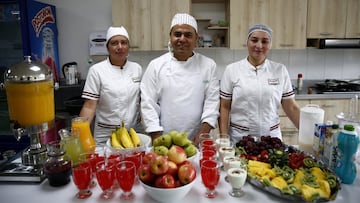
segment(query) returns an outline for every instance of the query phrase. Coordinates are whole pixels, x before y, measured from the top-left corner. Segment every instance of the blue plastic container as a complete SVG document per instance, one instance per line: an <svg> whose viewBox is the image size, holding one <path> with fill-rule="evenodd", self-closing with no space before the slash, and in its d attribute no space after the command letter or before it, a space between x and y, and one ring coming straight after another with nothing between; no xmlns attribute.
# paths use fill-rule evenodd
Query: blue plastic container
<svg viewBox="0 0 360 203"><path fill-rule="evenodd" d="M340 131L340 132L337 139L338 143L338 157L336 162L336 166L334 170L341 180L342 183L348 184L352 184L354 181L356 177L357 172L356 168L356 164L354 163L355 157L354 157L357 151L358 146L359 142L359 138L357 134L353 125L344 125L344 129Z"/></svg>

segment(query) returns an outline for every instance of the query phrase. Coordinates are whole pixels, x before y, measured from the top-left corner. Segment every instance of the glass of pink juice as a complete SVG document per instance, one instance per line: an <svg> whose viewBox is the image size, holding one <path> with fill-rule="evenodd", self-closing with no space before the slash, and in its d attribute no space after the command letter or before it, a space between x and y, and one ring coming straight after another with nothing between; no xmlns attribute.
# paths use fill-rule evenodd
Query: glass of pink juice
<svg viewBox="0 0 360 203"><path fill-rule="evenodd" d="M91 166L89 162L85 161L78 164L73 167L73 181L79 191L78 192L76 195L76 197L80 199L84 199L89 197L93 194L92 193L89 188L90 188L91 178L92 180L92 175Z"/></svg>
<svg viewBox="0 0 360 203"><path fill-rule="evenodd" d="M103 192L102 191L101 197L105 199L111 199L113 196L113 185L115 177L115 163L111 161L107 161L103 160L101 161L99 161L96 165L96 175L97 181L99 185Z"/></svg>
<svg viewBox="0 0 360 203"><path fill-rule="evenodd" d="M134 195L132 191L132 188L135 182L136 172L136 168L135 164L131 161L122 161L116 164L116 178L118 182L119 187L122 189L123 193L121 194L120 198L125 200L129 200L134 198Z"/></svg>
<svg viewBox="0 0 360 203"><path fill-rule="evenodd" d="M206 189L206 191L205 196L208 198L212 198L216 197L217 193L216 193L215 189L219 181L220 177L220 167L218 163L214 160L204 160L201 164L200 168L201 170L201 175L202 181Z"/></svg>

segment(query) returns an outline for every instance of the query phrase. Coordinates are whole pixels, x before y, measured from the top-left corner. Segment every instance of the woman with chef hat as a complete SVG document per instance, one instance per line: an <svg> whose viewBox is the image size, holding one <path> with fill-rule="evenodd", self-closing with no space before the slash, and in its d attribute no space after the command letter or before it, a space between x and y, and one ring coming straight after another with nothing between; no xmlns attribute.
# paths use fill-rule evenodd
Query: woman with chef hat
<svg viewBox="0 0 360 203"><path fill-rule="evenodd" d="M189 139L193 140L197 145L199 133L207 133L217 126L217 121L219 113L219 81L216 77L216 63L211 59L194 51L196 46L198 37L196 20L188 14L184 13L178 13L173 18L171 22L169 48L169 52L164 54L150 62L143 76L141 84L141 112L144 123L145 131L151 135L153 139L172 130L183 131L187 132Z"/></svg>
<svg viewBox="0 0 360 203"><path fill-rule="evenodd" d="M225 70L222 77L220 87L220 112L219 125L220 133L228 133L236 143L243 136L249 135L258 136L266 136L268 135L282 139L280 128L280 122L278 114L278 110L281 105L285 113L297 128L299 127L300 110L295 100L295 96L287 69L284 65L267 59L271 47L272 37L272 29L266 25L260 24L256 24L249 28L247 38L248 55L246 58L228 65Z"/></svg>
<svg viewBox="0 0 360 203"><path fill-rule="evenodd" d="M127 128L133 127L136 131L140 131L141 127L140 122L140 83L142 75L142 68L138 63L132 62L127 59L129 50L129 37L128 33L124 27L109 27L106 36L106 44L109 56L104 60L91 66L88 73L82 95L85 101L79 116L87 117L91 123L95 116L94 131L94 138L97 143L105 143L116 126L120 126L123 119Z"/></svg>

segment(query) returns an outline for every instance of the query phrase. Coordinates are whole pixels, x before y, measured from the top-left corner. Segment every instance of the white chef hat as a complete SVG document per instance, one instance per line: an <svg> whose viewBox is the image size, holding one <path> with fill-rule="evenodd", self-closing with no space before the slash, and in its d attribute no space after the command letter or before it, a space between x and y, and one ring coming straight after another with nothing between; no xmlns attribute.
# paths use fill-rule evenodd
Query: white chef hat
<svg viewBox="0 0 360 203"><path fill-rule="evenodd" d="M197 23L194 17L186 13L177 13L173 18L171 24L170 30L176 25L186 24L191 26L196 30L194 31L198 32L198 28Z"/></svg>
<svg viewBox="0 0 360 203"><path fill-rule="evenodd" d="M125 36L129 41L129 36L127 30L122 26L120 27L109 27L107 31L106 38L106 45L108 42L113 36L120 35Z"/></svg>
<svg viewBox="0 0 360 203"><path fill-rule="evenodd" d="M271 28L268 26L264 24L256 24L252 26L251 26L248 31L247 40L248 40L251 34L256 31L261 31L267 33L271 41L272 36L272 32L273 32Z"/></svg>

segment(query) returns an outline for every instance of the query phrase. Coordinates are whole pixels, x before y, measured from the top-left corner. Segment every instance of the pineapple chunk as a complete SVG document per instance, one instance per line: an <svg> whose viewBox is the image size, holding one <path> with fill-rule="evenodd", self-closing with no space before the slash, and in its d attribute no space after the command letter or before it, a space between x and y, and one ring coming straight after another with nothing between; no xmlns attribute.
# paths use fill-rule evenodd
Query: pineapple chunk
<svg viewBox="0 0 360 203"><path fill-rule="evenodd" d="M278 176L276 177L271 180L272 186L273 186L281 190L282 190L289 185L287 183L283 178L284 177Z"/></svg>

